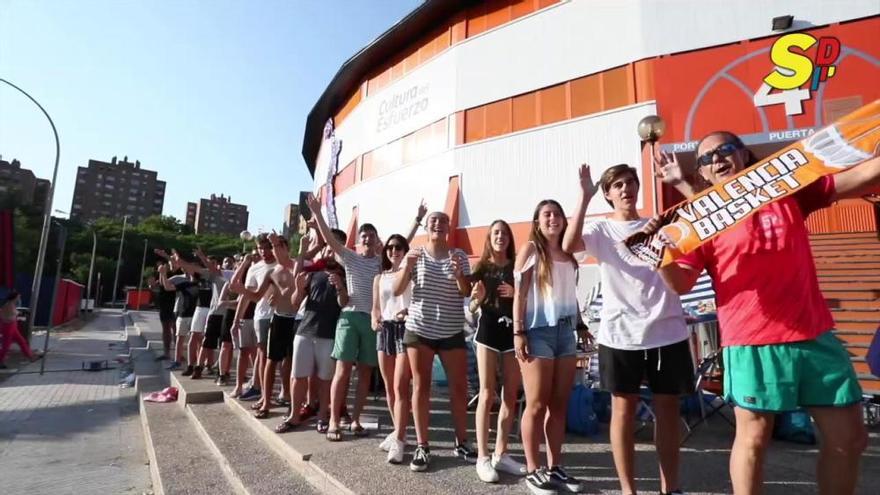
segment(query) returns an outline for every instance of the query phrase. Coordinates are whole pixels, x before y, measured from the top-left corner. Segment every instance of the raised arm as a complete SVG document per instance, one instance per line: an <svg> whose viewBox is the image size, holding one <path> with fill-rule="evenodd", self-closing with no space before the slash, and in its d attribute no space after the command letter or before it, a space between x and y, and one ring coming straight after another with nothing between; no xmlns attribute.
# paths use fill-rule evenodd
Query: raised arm
<svg viewBox="0 0 880 495"><path fill-rule="evenodd" d="M427 208L426 203L422 200L418 208L417 213L410 231L406 238L407 243L411 243L415 236L419 228L424 217L427 213Z"/></svg>
<svg viewBox="0 0 880 495"><path fill-rule="evenodd" d="M699 276L699 270L693 270L682 266L674 262L659 268L658 267L657 272L668 286L674 291L679 294L686 294L692 290ZM649 234L653 234L659 229L661 224L659 215L649 220L642 228L642 232Z"/></svg>
<svg viewBox="0 0 880 495"><path fill-rule="evenodd" d="M676 154L670 154L658 150L652 158L654 169L654 175L664 184L670 185L674 188L687 199L692 198L696 193L692 184L686 180L677 158Z"/></svg>
<svg viewBox="0 0 880 495"><path fill-rule="evenodd" d="M323 217L321 210L320 202L310 193L307 198L307 205L312 212L318 231L327 243L337 255L340 255L344 250L352 252L355 251L350 250L335 237Z"/></svg>
<svg viewBox="0 0 880 495"><path fill-rule="evenodd" d="M209 261L201 249L202 248L197 248L194 253L200 261L209 274L217 276L222 274L221 273L219 266Z"/></svg>
<svg viewBox="0 0 880 495"><path fill-rule="evenodd" d="M347 291L346 278L336 271L329 274L329 282L333 285L337 292L337 304L341 307L346 307L349 303L349 295Z"/></svg>
<svg viewBox="0 0 880 495"><path fill-rule="evenodd" d="M244 291L244 277L247 271L253 262L253 256L249 254L244 257L242 262L236 270L230 280L230 289L237 294L242 294Z"/></svg>
<svg viewBox="0 0 880 495"><path fill-rule="evenodd" d="M167 269L168 271L167 265L163 263L163 264L159 266L159 282L164 289L168 291L172 291L176 290L175 286L168 280L167 273Z"/></svg>
<svg viewBox="0 0 880 495"><path fill-rule="evenodd" d="M402 269L398 271L394 282L393 291L395 296L400 296L404 294L411 281L412 271L415 266L418 259L422 252L422 248L418 248L414 249L410 249L406 255Z"/></svg>
<svg viewBox="0 0 880 495"><path fill-rule="evenodd" d="M205 268L197 264L189 262L185 260L175 251L174 251L171 259L173 264L174 265L189 274L198 272L199 273L205 273Z"/></svg>
<svg viewBox="0 0 880 495"><path fill-rule="evenodd" d="M289 254L288 249L274 230L267 236L272 247L273 253L280 266L287 268L292 268L294 263Z"/></svg>
<svg viewBox="0 0 880 495"><path fill-rule="evenodd" d="M597 188L592 179L589 165L583 163L578 170L580 193L573 217L566 229L562 244L563 250L569 253L579 252L584 250L584 245L582 237L584 219L589 202L596 193Z"/></svg>
<svg viewBox="0 0 880 495"><path fill-rule="evenodd" d="M861 163L834 175L835 193L831 201L850 198L858 198L863 196L880 186L880 157L876 156Z"/></svg>

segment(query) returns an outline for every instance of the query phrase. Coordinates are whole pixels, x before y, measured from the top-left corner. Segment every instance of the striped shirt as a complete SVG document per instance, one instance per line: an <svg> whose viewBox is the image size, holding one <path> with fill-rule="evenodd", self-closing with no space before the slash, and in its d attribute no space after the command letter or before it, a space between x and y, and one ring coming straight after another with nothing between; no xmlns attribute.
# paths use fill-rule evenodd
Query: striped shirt
<svg viewBox="0 0 880 495"><path fill-rule="evenodd" d="M464 331L465 320L463 298L459 292L451 261L453 257L458 257L463 263L463 272L465 276L470 276L470 267L465 253L458 248L450 252L451 256L443 259L434 259L423 249L412 272L413 285L409 315L406 321L406 329L422 337L435 340L447 338Z"/></svg>
<svg viewBox="0 0 880 495"><path fill-rule="evenodd" d="M370 313L372 309L373 299L373 283L375 276L382 271L381 258L377 256L365 257L346 249L337 255L346 271L346 281L349 303L343 310Z"/></svg>

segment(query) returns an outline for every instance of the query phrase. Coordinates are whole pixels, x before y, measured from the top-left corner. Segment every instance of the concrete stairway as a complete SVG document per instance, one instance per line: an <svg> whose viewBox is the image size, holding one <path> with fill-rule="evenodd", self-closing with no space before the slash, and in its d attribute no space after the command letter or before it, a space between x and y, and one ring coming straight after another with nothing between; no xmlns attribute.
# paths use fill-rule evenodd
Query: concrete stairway
<svg viewBox="0 0 880 495"><path fill-rule="evenodd" d="M880 325L880 241L877 233L846 233L842 234L813 234L810 240L822 292L836 322L836 334L846 346L865 393L880 395L880 378L871 375L865 360L866 353L876 331Z"/></svg>

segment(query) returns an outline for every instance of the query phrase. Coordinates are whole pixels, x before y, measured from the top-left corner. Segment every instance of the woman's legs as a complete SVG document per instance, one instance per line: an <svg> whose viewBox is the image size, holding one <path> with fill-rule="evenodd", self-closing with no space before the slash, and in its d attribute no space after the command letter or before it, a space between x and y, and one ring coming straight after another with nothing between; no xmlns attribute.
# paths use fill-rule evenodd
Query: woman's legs
<svg viewBox="0 0 880 495"><path fill-rule="evenodd" d="M483 458L489 455L488 443L490 412L495 399L496 375L498 352L481 345L476 345L476 353L480 386L479 398L475 416L478 457Z"/></svg>
<svg viewBox="0 0 880 495"><path fill-rule="evenodd" d="M406 351L396 355L396 362L394 370L393 385L395 390L396 398L393 410L396 438L400 441L405 441L406 429L410 412L411 396L410 384L412 376Z"/></svg>
<svg viewBox="0 0 880 495"><path fill-rule="evenodd" d="M389 355L382 351L378 351L378 361L380 373L385 386L386 396L386 400L393 423L396 427L395 411L396 393L394 386L395 384L395 369L396 355Z"/></svg>
<svg viewBox="0 0 880 495"><path fill-rule="evenodd" d="M501 353L503 385L502 394L502 403L498 415L498 422L495 449L495 453L498 458L508 451L508 441L512 426L517 414L517 400L520 389L522 385L522 376L519 364L513 352Z"/></svg>
<svg viewBox="0 0 880 495"><path fill-rule="evenodd" d="M428 445L429 402L431 389L432 370L434 355L434 350L422 344L406 347L407 356L409 361L413 384L412 403L413 416L418 444Z"/></svg>
<svg viewBox="0 0 880 495"><path fill-rule="evenodd" d="M13 322L3 323L3 337L2 348L0 348L0 364L4 361L12 343L15 342L20 348L23 355L29 359L34 359L34 355L26 339L21 334L18 328L17 321L11 321Z"/></svg>
<svg viewBox="0 0 880 495"><path fill-rule="evenodd" d="M553 388L553 375L555 360L549 359L532 357L521 363L523 382L526 398L526 402L521 423L521 429L524 451L526 458L528 471L533 472L541 465L540 458L540 446L544 438L544 423L548 404L550 400Z"/></svg>
<svg viewBox="0 0 880 495"><path fill-rule="evenodd" d="M450 396L450 408L457 443L464 443L467 439L467 354L465 348L445 350L439 351L440 358L448 379Z"/></svg>
<svg viewBox="0 0 880 495"><path fill-rule="evenodd" d="M547 406L548 410L544 427L547 440L547 453L548 467L561 466L561 447L564 440L568 401L572 390L576 368L576 356L567 356L555 359L552 373L551 392Z"/></svg>
<svg viewBox="0 0 880 495"><path fill-rule="evenodd" d="M244 385L253 352L253 348L243 348L239 350L237 365L236 384L233 393L240 393Z"/></svg>

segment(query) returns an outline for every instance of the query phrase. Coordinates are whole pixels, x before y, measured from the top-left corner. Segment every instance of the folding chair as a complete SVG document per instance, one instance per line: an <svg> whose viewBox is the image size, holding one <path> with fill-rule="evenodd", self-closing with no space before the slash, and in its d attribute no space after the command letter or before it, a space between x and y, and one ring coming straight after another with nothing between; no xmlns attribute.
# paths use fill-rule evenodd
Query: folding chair
<svg viewBox="0 0 880 495"><path fill-rule="evenodd" d="M723 398L723 361L721 349L717 347L700 360L697 365L695 375L695 394L700 410L700 417L693 423L688 422L688 431L681 441L682 445L689 438L696 428L703 424L708 424L708 419L717 414L733 428L734 424L722 411L728 404Z"/></svg>

